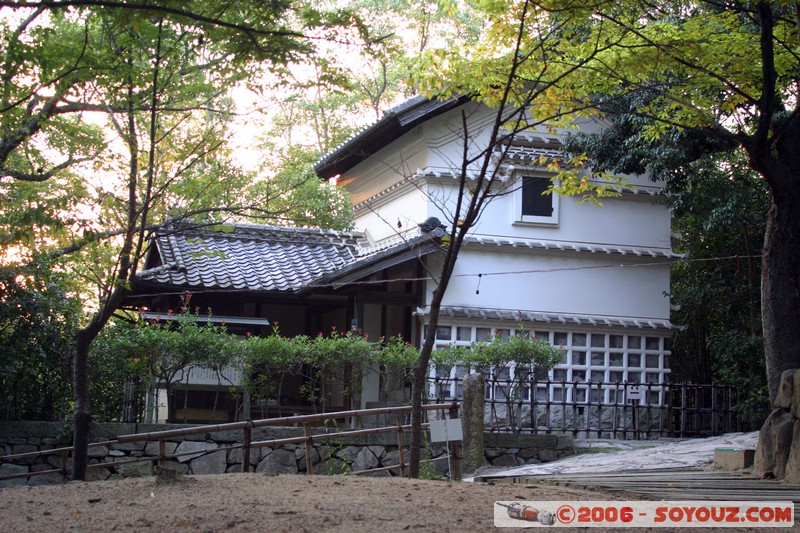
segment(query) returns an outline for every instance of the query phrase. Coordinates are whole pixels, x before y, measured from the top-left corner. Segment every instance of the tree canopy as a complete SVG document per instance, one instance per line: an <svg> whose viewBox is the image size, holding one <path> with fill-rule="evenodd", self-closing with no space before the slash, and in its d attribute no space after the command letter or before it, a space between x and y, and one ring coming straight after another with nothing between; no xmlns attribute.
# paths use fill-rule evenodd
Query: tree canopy
<svg viewBox="0 0 800 533"><path fill-rule="evenodd" d="M489 21L478 43L456 56L441 48L426 55L424 65L437 74L422 77L421 84L434 94L465 92L492 106L508 95L522 102L537 94L530 117L573 117L585 114L626 114L640 141L655 141L680 132L693 141L691 157L741 148L747 155L745 163L767 183L771 203L764 242L762 280L762 314L770 398L774 398L780 374L786 369L800 367L800 284L795 273L800 267L800 212L800 160L796 148L800 140L800 115L798 111L798 17L795 3L779 1L733 2L538 1L515 0L500 2L475 2L474 7ZM521 20L530 20L528 32L517 31Z"/></svg>
<svg viewBox="0 0 800 533"><path fill-rule="evenodd" d="M764 227L761 303L763 327L754 325L754 262L745 265L746 275L716 272L708 278L722 284L701 295L684 284L686 306L721 316L725 309L694 306L715 289L748 307L738 318L750 371L759 371L752 356L763 332L770 395L774 397L780 372L800 365L800 159L797 5L785 1L739 2L515 0L410 4L401 0L352 2L344 10L304 0L224 2L171 1L135 3L79 0L59 2L0 2L0 265L0 302L20 300L37 320L54 322L37 305L61 293L91 295L90 316L79 319L69 309L52 308L75 333L75 376L76 450L85 452L88 423L89 347L125 297L143 256L147 235L165 220L186 219L202 224L233 217L345 229L351 223L347 200L309 171L314 161L357 129L356 116L374 118L387 103L414 90L439 99L461 93L498 110L489 147L456 163L462 175L479 168L474 187L462 182L443 272L451 271L461 242L495 192L490 152L523 130L537 126L570 128L574 118L593 115L617 121L599 137L580 140L572 160L540 161L563 173L559 193L583 195L593 201L610 191L621 172L645 173L670 180L677 210L689 232L701 234L686 246L694 257L717 254L731 226L747 226L737 234L757 256L754 213L762 213L764 190L770 203ZM270 141L262 146L271 157L258 168L245 168L231 144L243 119L233 88L244 88L262 95L277 90ZM71 272L68 285L50 286L41 270L31 271L36 283L21 282L15 275L37 264ZM364 42L357 64L318 53L347 43ZM423 379L433 341L426 339L417 378ZM28 324L11 320L15 337L23 345ZM673 171L691 165L703 171L681 181ZM697 195L714 195L722 205L703 206ZM592 176L572 171L588 161L594 167ZM749 185L727 196L730 179ZM429 331L436 330L433 304ZM448 285L440 281L439 302Z"/></svg>
<svg viewBox="0 0 800 533"><path fill-rule="evenodd" d="M4 30L0 53L3 64L0 80L0 185L4 190L4 264L13 268L42 256L51 259L72 259L73 272L96 291L95 312L76 330L72 361L75 420L75 478L84 477L89 423L89 347L128 293L144 252L148 234L166 220L183 219L204 223L216 218L253 216L272 221L315 222L315 211L324 213L326 225L347 224L347 213L307 201L320 186L331 200L338 198L334 191L303 174L286 183L252 186L257 177L238 168L228 148L237 111L230 92L237 85L255 83L267 73L284 76L291 65L313 54L319 41L345 39L334 30L346 26L349 40L363 37L358 21L342 10L320 10L305 2L253 2L166 2L155 4L112 2L14 3L1 22ZM16 227L29 220L31 228Z"/></svg>

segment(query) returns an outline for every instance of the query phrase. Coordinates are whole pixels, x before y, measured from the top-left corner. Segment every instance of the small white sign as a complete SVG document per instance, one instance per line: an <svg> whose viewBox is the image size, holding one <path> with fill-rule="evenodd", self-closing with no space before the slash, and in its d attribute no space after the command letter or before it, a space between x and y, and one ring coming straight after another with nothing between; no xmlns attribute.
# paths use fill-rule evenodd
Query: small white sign
<svg viewBox="0 0 800 533"><path fill-rule="evenodd" d="M637 385L632 385L627 387L627 400L641 400L643 396L642 386Z"/></svg>
<svg viewBox="0 0 800 533"><path fill-rule="evenodd" d="M431 421L429 426L431 437L431 442L440 442L463 441L463 433L460 419L446 419L444 420L437 420Z"/></svg>

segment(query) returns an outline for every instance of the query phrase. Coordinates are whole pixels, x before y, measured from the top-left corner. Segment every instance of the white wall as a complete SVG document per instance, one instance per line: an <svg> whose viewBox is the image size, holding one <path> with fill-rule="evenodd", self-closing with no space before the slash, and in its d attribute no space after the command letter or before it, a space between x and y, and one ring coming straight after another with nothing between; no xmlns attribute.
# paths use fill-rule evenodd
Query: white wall
<svg viewBox="0 0 800 533"><path fill-rule="evenodd" d="M417 225L425 220L430 215L425 190L412 186L404 189L401 194L389 194L378 203L371 206L372 209L364 209L356 219L356 229L366 233L371 242L377 242L409 232L417 232ZM424 182L420 186L425 187Z"/></svg>
<svg viewBox="0 0 800 533"><path fill-rule="evenodd" d="M620 197L601 199L601 206L580 202L580 198L555 196L554 201L558 202L558 215L557 224L549 225L519 223L516 219L516 206L521 200L515 189L515 185L510 183L508 187L511 192L507 195L494 198L472 230L472 235L501 236L525 239L547 240L608 245L670 249L671 221L669 209L658 197L626 194ZM449 225L457 197L457 184L448 180L436 180L428 185L429 216L437 216Z"/></svg>
<svg viewBox="0 0 800 533"><path fill-rule="evenodd" d="M669 319L669 267L662 258L611 253L561 252L520 247L468 245L462 252L444 302L446 306L507 309L557 313ZM448 226L452 225L458 181L446 176L456 170L461 160L462 143L461 108L428 121L343 176L343 181L357 203L380 195L368 204L370 209L359 209L356 226L375 241L396 235L398 220L404 231L433 215ZM497 198L486 209L470 235L490 240L547 241L605 247L637 248L670 253L670 213L666 206L647 192L661 189L644 176L629 176L629 184L639 187L641 194L603 199L602 206L579 202L578 198L558 197L558 223L542 224L519 223L517 206L521 200L515 190L522 175L543 175L531 169L523 169L509 175L508 194ZM464 106L470 121L470 149L474 153L480 150L492 118L491 111L474 104ZM440 176L423 179L425 190L409 187L378 195L412 174L416 167L438 171ZM585 122L582 127L589 132L599 127L598 122ZM500 274L481 277L478 295L478 274ZM554 135L542 129L541 136Z"/></svg>
<svg viewBox="0 0 800 533"><path fill-rule="evenodd" d="M442 305L449 306L559 313L658 319L669 320L670 304L665 294L669 289L669 265L634 266L639 258L610 257L603 254L575 254L529 251L511 251L507 248L480 248L469 246L462 250ZM613 265L628 265L623 268Z"/></svg>
<svg viewBox="0 0 800 533"><path fill-rule="evenodd" d="M429 179L427 184L423 181L416 187L404 186L400 192L383 192L405 182L419 169L426 169L446 175L457 173L461 161L463 140L460 108L426 122L343 175L338 181L351 193L354 204L358 205L380 194L378 199L369 202L369 209L361 209L357 215L356 228L367 232L374 241L395 235L399 220L403 231L433 215L447 224L452 223L452 209L455 205L457 181L452 178ZM520 169L509 176L506 195L495 199L472 232L477 235L498 236L670 249L670 215L666 206L656 204L659 200L647 192L660 190L661 184L652 182L645 176L625 176L630 185L638 190L640 194L602 199L603 207L581 202L578 198L564 197L555 199L559 205L558 226L517 224L515 212L520 199L517 191L521 175L543 175L532 169ZM474 104L463 106L470 120L470 144L472 153L476 153L486 140L492 116L490 111ZM584 120L580 126L586 131L595 131L599 126L598 122ZM540 127L542 136L554 136ZM420 205L426 198L428 206Z"/></svg>

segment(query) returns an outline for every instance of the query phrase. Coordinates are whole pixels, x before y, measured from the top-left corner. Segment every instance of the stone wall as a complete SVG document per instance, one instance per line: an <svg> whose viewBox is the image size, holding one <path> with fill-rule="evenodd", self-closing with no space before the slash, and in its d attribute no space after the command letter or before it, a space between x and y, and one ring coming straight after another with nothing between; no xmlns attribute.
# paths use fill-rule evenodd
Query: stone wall
<svg viewBox="0 0 800 533"><path fill-rule="evenodd" d="M338 474L400 464L396 433L362 436L331 435L330 439L314 444L312 458L313 472L320 474ZM59 432L63 432L63 424L46 422L0 422L0 476L59 468L61 457L57 454L9 462L1 460L7 455L47 450L71 445L71 441L58 438ZM182 437L167 440L166 453L198 452L169 461L167 466L184 474L206 474L242 471L242 449L222 450L218 448L241 444L242 431L232 431ZM529 435L485 434L485 466L506 467L549 461L575 453L573 438L569 435ZM152 475L152 463L114 464L139 457L154 457L158 455L158 441L122 443L89 447L90 465L98 465L87 470L87 480L96 480L148 475ZM306 469L305 444L289 444L251 449L250 471L269 473L304 473ZM90 442L113 440L119 435L167 430L192 426L178 425L94 424ZM252 429L252 441L302 436L302 428L270 428ZM0 481L0 486L59 483L59 474ZM448 460L424 462L422 472L431 475L447 475ZM437 458L446 456L446 446L436 443L427 447L422 457ZM385 471L368 475L391 476L399 473ZM411 435L406 433L406 446ZM324 433L323 428L314 433Z"/></svg>
<svg viewBox="0 0 800 533"><path fill-rule="evenodd" d="M800 369L790 369L782 373L777 396L774 403L773 410L761 428L755 455L754 469L759 474L765 477L774 477L792 483L800 483Z"/></svg>
<svg viewBox="0 0 800 533"><path fill-rule="evenodd" d="M549 405L541 404L535 406L535 420L538 428L549 428L555 432L561 431L574 433L580 438L619 438L620 436L637 434L641 436L650 435L654 438L659 438L661 429L668 425L666 408L661 406L641 406L606 404L584 405L586 404L562 405L554 402ZM531 404L514 405L509 408L506 404L497 403L493 406L486 402L484 409L484 423L488 425L494 424L498 427L520 427L528 430L531 425Z"/></svg>

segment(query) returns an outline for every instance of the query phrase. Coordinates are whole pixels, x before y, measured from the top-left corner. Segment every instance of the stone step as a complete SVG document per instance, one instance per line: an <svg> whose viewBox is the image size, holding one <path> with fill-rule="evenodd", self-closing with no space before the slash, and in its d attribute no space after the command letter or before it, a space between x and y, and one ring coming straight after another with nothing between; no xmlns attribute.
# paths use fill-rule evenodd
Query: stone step
<svg viewBox="0 0 800 533"><path fill-rule="evenodd" d="M721 448L714 449L714 465L719 468L731 471L740 470L751 467L754 463L755 449Z"/></svg>

